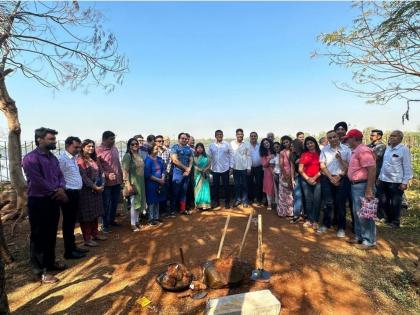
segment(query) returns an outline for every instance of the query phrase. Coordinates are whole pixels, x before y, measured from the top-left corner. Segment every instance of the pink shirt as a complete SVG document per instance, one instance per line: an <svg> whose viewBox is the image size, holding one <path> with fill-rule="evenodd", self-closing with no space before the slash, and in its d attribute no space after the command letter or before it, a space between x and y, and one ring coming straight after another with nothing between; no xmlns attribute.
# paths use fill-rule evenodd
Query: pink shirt
<svg viewBox="0 0 420 315"><path fill-rule="evenodd" d="M370 148L363 144L360 144L353 150L350 159L348 170L348 176L351 181L358 181L367 180L368 174L367 167L376 166L376 163L373 152Z"/></svg>
<svg viewBox="0 0 420 315"><path fill-rule="evenodd" d="M119 155L118 150L114 145L112 148L108 148L102 145L101 145L96 148L96 153L99 161L103 169L105 176L105 186L113 186L118 184L122 184L123 179L122 176L122 172L121 165L119 159ZM116 180L109 180L109 176L110 172L116 174Z"/></svg>

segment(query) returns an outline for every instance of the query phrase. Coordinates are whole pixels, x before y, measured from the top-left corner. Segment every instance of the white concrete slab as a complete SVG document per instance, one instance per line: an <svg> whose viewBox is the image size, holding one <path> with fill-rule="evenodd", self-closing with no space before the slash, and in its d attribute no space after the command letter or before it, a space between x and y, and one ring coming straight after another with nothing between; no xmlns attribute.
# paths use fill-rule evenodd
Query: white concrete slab
<svg viewBox="0 0 420 315"><path fill-rule="evenodd" d="M206 310L207 315L259 315L279 315L281 308L281 304L273 294L268 290L261 290L259 291L249 292L245 293L210 299L207 301Z"/></svg>

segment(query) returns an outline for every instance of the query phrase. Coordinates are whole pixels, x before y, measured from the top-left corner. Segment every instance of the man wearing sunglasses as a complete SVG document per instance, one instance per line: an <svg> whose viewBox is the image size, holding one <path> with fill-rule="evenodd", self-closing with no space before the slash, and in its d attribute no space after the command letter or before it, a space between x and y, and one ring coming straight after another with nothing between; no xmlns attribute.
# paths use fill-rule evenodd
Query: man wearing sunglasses
<svg viewBox="0 0 420 315"><path fill-rule="evenodd" d="M172 164L170 154L171 156L171 150L164 145L164 137L161 135L157 135L155 138L155 142L158 149L158 156L161 157L165 164L165 185L164 185L167 198L163 201L160 202L159 208L161 214L169 217L173 217L176 213L172 213L170 208L167 204L167 200L169 199L170 188L171 184L171 168Z"/></svg>

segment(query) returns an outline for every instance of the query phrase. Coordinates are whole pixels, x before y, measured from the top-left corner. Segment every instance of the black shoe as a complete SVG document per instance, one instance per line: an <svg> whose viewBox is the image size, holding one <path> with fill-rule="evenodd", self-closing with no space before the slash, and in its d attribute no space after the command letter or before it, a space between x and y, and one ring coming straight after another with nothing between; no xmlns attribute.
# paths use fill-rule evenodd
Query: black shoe
<svg viewBox="0 0 420 315"><path fill-rule="evenodd" d="M237 201L234 203L234 207L238 207L241 203L241 201Z"/></svg>
<svg viewBox="0 0 420 315"><path fill-rule="evenodd" d="M87 249L79 247L76 247L75 246L74 251L81 253L87 253L90 251Z"/></svg>
<svg viewBox="0 0 420 315"><path fill-rule="evenodd" d="M298 221L300 221L300 217L293 217L291 221L289 222L293 224L300 222Z"/></svg>
<svg viewBox="0 0 420 315"><path fill-rule="evenodd" d="M230 209L231 207L229 203L228 202L225 206L225 209Z"/></svg>
<svg viewBox="0 0 420 315"><path fill-rule="evenodd" d="M248 203L244 203L243 206L245 208L249 208L249 207Z"/></svg>
<svg viewBox="0 0 420 315"><path fill-rule="evenodd" d="M69 254L65 254L64 257L66 259L79 259L85 257L86 255L85 253L81 253L76 251L73 251L73 252Z"/></svg>
<svg viewBox="0 0 420 315"><path fill-rule="evenodd" d="M115 227L119 227L122 225L114 221L110 223L110 225Z"/></svg>
<svg viewBox="0 0 420 315"><path fill-rule="evenodd" d="M214 203L210 206L213 208L217 208L220 207L220 203L218 202L212 202Z"/></svg>
<svg viewBox="0 0 420 315"><path fill-rule="evenodd" d="M56 262L52 267L48 268L47 267L47 271L62 271L66 269L67 269L67 265L59 262Z"/></svg>

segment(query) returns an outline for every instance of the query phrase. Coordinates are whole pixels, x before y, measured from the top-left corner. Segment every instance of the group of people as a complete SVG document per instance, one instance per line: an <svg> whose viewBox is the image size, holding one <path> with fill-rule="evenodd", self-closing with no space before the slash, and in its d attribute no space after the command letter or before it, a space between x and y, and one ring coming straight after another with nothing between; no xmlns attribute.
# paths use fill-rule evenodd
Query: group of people
<svg viewBox="0 0 420 315"><path fill-rule="evenodd" d="M121 192L130 211L131 229L136 233L142 228L141 219L146 216L149 226L159 225L163 217L172 218L178 215L190 215L192 209L207 210L220 207L222 181L224 205L226 209L241 206L245 208L251 204L266 205L268 210L275 209L280 217L289 218L291 223L304 222L304 226L311 227L319 233L324 233L333 226L337 225L337 237L345 237L346 219L346 201L352 210L352 221L355 237L348 240L362 249L370 249L376 246L376 228L373 220L359 217L357 213L361 206L361 196L371 201L375 196L379 199L378 216L394 228L400 225L402 195L412 177L410 150L402 144L403 135L402 131L392 131L387 144L382 142L382 130L372 130L370 146L362 144L363 134L357 129L348 130L346 122L339 122L319 143L313 136L305 137L303 132L298 132L295 139L284 135L278 143L271 132L259 142L257 132L250 132L249 141L244 141L244 131L240 128L235 131L236 139L229 143L225 141L223 131L215 130L215 141L206 149L203 143L195 143L195 138L184 132L178 134L178 143L171 147L169 137L149 135L145 140L141 134L128 139L126 151L121 161L119 152L115 145L115 134L110 131L104 131L100 145L89 139L81 141L78 137L68 137L65 141L65 149L58 158L52 152L56 147L57 131L46 128L35 129L35 141L37 148L24 157L22 164L28 183L28 211L31 228L30 259L34 271L44 283L51 283L59 280L49 272L62 270L67 267L55 260L55 244L61 208L64 245L64 258L77 259L85 256L89 249L76 246L74 234L76 222L80 224L85 246L95 247L108 238L104 235L120 225L115 220ZM232 174L234 187L233 202L231 204L230 178ZM99 221L101 217L101 226L99 234Z"/></svg>

